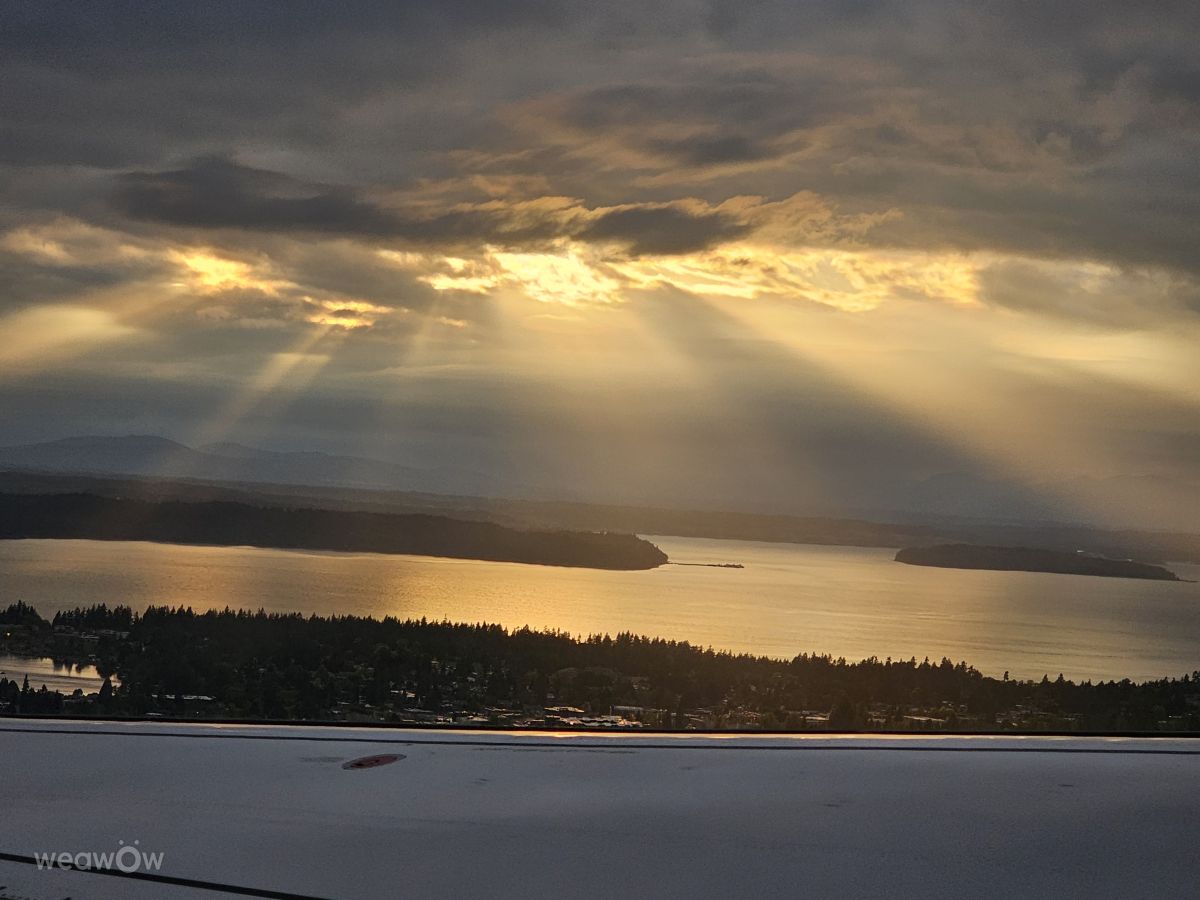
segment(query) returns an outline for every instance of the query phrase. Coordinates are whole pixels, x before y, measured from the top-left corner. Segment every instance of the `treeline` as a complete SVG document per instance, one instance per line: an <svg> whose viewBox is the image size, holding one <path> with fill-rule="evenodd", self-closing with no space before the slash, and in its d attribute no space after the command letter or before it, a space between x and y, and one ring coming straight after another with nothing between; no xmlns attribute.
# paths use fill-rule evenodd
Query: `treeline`
<svg viewBox="0 0 1200 900"><path fill-rule="evenodd" d="M650 569L666 563L667 557L656 546L631 534L560 531L523 531L489 522L462 520L423 514L397 514L323 509L270 507L223 501L200 502L154 501L74 493L47 495L0 494L0 539L35 538L80 538L102 540L141 540L174 543L421 555L608 569Z"/></svg>
<svg viewBox="0 0 1200 900"><path fill-rule="evenodd" d="M97 712L138 716L149 712L271 719L340 719L351 713L380 720L401 720L415 710L439 713L522 710L531 715L565 705L601 715L621 706L655 711L650 723L666 727L754 725L766 728L810 728L815 713L822 728L908 728L1136 730L1200 730L1200 674L1148 682L1076 683L1062 678L1027 681L988 677L963 662L872 659L853 662L824 655L800 655L789 661L711 650L683 642L624 634L577 638L556 631L508 630L496 625L234 611L196 613L187 609L151 608L141 615L102 606L60 614L42 630L53 634L61 654L78 653L79 627L102 631L92 653L102 675L115 673L120 684ZM29 607L19 604L0 614L29 623Z"/></svg>

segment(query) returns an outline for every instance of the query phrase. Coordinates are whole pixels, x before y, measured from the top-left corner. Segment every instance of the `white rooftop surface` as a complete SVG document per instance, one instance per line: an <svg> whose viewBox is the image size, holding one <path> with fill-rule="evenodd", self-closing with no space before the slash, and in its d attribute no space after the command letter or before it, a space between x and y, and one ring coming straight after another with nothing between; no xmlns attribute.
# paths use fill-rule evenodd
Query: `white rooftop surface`
<svg viewBox="0 0 1200 900"><path fill-rule="evenodd" d="M0 719L0 899L228 898L218 884L254 896L349 898L684 897L1200 897L1200 740L1099 738L736 736L471 732L349 728L102 723ZM157 877L208 882L209 888L73 871L44 871L19 860L41 853L114 852L122 842L164 857ZM394 763L347 771L342 763L373 754L401 755Z"/></svg>

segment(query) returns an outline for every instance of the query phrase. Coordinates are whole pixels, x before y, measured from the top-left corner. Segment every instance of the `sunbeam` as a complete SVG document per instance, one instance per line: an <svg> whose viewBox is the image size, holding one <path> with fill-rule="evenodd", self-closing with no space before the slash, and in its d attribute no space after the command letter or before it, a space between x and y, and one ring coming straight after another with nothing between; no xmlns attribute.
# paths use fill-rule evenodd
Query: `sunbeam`
<svg viewBox="0 0 1200 900"><path fill-rule="evenodd" d="M327 365L346 332L338 326L331 323L309 327L294 345L284 351L272 354L254 376L243 382L209 421L202 423L188 436L187 443L198 447L219 442L236 426L251 414L261 410L262 405L277 392L295 396ZM186 475L181 471L161 474Z"/></svg>

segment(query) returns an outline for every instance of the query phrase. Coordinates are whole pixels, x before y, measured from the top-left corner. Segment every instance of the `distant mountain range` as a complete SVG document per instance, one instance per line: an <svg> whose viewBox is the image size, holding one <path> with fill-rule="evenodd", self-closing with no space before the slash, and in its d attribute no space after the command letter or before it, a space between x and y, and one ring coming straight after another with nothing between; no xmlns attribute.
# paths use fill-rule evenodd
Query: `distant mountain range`
<svg viewBox="0 0 1200 900"><path fill-rule="evenodd" d="M307 451L282 453L224 441L195 448L157 436L132 435L119 437L87 436L0 448L0 470L67 475L128 476L176 480L408 492L459 497L549 501L573 499L586 505L611 503L600 489L577 483L572 497L548 484L522 484L469 469L453 467L418 468L377 459ZM770 511L748 496L743 503L714 503L702 497L661 498L648 491L645 505L680 510L740 508L757 517L797 514L820 517L852 517L877 522L939 525L955 519L1004 524L1078 523L1102 527L1200 533L1200 485L1174 479L1148 476L1126 476L1103 479L1082 477L1030 485L964 473L941 473L928 478L886 482L842 498L842 505L829 509L787 510L781 496Z"/></svg>
<svg viewBox="0 0 1200 900"><path fill-rule="evenodd" d="M335 455L318 452L281 452L254 448L235 443L217 443L195 448L158 436L132 435L115 437L97 436L72 437L48 442L0 448L0 469L59 473L119 475L201 480L324 486L483 495L497 492L499 485L479 472L448 467L421 469L369 458Z"/></svg>
<svg viewBox="0 0 1200 900"><path fill-rule="evenodd" d="M521 530L610 532L758 541L893 548L955 542L1000 546L1037 547L1073 553L1079 550L1116 559L1137 558L1152 561L1200 561L1200 534L1128 529L1116 530L1078 524L992 522L958 516L876 514L869 519L840 517L796 516L681 508L667 508L489 497L351 487L301 485L11 469L0 468L0 502L7 495L58 495L71 494L154 503L231 503L274 508L372 512L405 515L419 514L485 521Z"/></svg>
<svg viewBox="0 0 1200 900"><path fill-rule="evenodd" d="M1200 484L1153 475L1127 475L1099 478L1082 476L1027 485L961 473L943 473L925 479L897 485L886 499L891 508L870 511L886 518L925 516L937 518L965 517L996 522L1023 523L1085 523L1099 526L1171 531L1200 532ZM860 514L869 512L859 507Z"/></svg>

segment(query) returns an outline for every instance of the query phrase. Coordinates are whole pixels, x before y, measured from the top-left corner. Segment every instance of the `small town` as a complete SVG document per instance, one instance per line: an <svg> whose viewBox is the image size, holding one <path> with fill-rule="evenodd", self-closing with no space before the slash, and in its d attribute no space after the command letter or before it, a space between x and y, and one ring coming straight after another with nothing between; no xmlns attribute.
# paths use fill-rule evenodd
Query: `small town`
<svg viewBox="0 0 1200 900"><path fill-rule="evenodd" d="M439 622L281 616L258 613L151 609L139 616L126 607L93 606L45 618L19 601L0 611L0 657L14 674L37 663L33 677L0 674L0 715L47 715L228 720L259 719L458 728L737 731L1073 732L1094 730L1174 732L1200 727L1200 679L1195 675L1141 684L1118 682L1077 684L1062 678L1027 681L987 677L963 663L872 659L855 662L803 655L789 661L723 653L678 642L627 635L574 638L563 634ZM49 671L54 689L39 681L37 671Z"/></svg>

